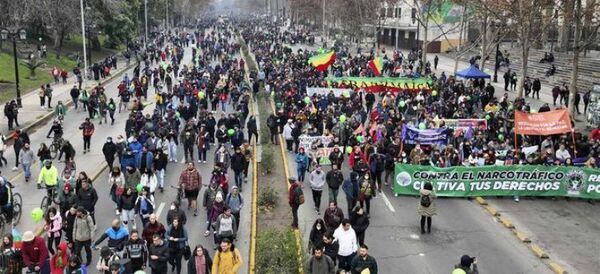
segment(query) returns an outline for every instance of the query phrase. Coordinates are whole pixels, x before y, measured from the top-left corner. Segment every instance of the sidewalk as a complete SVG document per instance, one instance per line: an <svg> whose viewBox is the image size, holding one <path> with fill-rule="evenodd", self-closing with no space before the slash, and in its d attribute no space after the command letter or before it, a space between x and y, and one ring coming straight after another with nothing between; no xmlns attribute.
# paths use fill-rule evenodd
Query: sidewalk
<svg viewBox="0 0 600 274"><path fill-rule="evenodd" d="M19 109L18 117L19 127L14 127L22 130L26 130L35 126L39 123L53 116L54 109L41 108L38 93L39 89L35 90L27 93L22 96L22 108ZM70 91L77 82L76 77L73 75L67 79L67 83L51 84L52 90L53 88L51 106L55 107L60 100L67 106L72 104L70 93ZM90 80L84 81L82 87L88 91L100 82L101 83L107 82L121 75L121 74L136 63L133 60L128 67L126 60L118 61L117 68L111 71L111 75L99 81ZM3 115L3 122L0 128L0 132L6 136L7 138L12 137L13 131L9 130L8 125L8 119ZM68 108L67 113L73 109ZM47 107L47 101L45 105Z"/></svg>

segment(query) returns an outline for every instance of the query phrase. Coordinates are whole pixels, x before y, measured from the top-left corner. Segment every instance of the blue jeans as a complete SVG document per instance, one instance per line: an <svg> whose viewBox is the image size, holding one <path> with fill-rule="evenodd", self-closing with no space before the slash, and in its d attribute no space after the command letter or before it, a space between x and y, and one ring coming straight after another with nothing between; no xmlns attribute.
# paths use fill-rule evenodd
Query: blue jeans
<svg viewBox="0 0 600 274"><path fill-rule="evenodd" d="M27 164L24 164L22 165L23 167L24 174L26 178L30 178L31 176L31 163Z"/></svg>
<svg viewBox="0 0 600 274"><path fill-rule="evenodd" d="M297 168L297 171L298 181L304 182L305 176L306 168Z"/></svg>
<svg viewBox="0 0 600 274"><path fill-rule="evenodd" d="M339 190L340 189L337 189L329 188L328 195L329 193L329 202L334 201L336 202L337 205L337 198Z"/></svg>
<svg viewBox="0 0 600 274"><path fill-rule="evenodd" d="M235 175L235 185L239 188L240 192L242 190L243 176L243 171L234 171Z"/></svg>

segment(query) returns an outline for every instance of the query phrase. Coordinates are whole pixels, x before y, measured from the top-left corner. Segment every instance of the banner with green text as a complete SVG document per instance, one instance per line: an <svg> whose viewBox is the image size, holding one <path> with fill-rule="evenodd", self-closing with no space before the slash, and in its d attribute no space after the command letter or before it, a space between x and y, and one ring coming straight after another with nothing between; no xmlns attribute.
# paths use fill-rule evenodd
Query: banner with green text
<svg viewBox="0 0 600 274"><path fill-rule="evenodd" d="M593 199L600 199L600 169L595 169L576 167L528 165L466 167L462 166L446 168L438 168L427 166L396 164L395 169L394 193L402 195L417 195L425 182L431 182L438 196L453 197L498 196L563 196Z"/></svg>

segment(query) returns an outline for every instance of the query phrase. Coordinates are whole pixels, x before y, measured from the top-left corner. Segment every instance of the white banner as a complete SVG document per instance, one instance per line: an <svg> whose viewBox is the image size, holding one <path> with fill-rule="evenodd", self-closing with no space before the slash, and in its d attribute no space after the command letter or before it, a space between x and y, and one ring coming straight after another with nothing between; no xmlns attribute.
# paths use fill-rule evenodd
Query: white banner
<svg viewBox="0 0 600 274"><path fill-rule="evenodd" d="M354 92L352 89L334 88L329 88L311 87L307 87L307 95L312 97L314 94L319 95L328 95L332 90L336 98L337 97L342 97L344 92L346 91L350 95Z"/></svg>
<svg viewBox="0 0 600 274"><path fill-rule="evenodd" d="M319 140L321 145L326 146L333 141L333 137L331 136L300 136L299 139L299 147L308 150L313 143Z"/></svg>

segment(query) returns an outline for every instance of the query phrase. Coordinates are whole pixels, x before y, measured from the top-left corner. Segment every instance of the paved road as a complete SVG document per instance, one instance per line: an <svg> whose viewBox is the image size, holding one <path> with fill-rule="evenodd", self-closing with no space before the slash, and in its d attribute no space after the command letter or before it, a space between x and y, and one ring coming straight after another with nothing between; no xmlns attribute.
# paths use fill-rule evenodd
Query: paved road
<svg viewBox="0 0 600 274"><path fill-rule="evenodd" d="M448 273L464 253L478 258L480 269L488 273L550 273L551 271L520 242L506 229L474 202L464 199L441 199L437 201L438 215L433 217L433 230L431 235L420 235L419 217L416 211L419 200L414 197L394 197L393 191L389 187L385 187L383 195L379 195L371 201L371 222L366 234L365 243L370 247L370 254L377 258L380 273L394 273L401 269L403 273ZM322 214L318 217L315 211L308 180L306 180L304 190L306 203L299 210L300 226L304 246L307 247L311 228L316 218L323 218ZM293 154L287 154L291 175L296 176L296 167ZM346 198L341 190L338 199L339 207L347 214ZM325 210L328 197L327 190L324 190L321 206L321 213ZM454 67L447 63L442 63L437 67L447 70ZM348 165L344 164L344 178L349 176ZM294 52L307 45L294 45ZM532 106L537 107L544 103L536 100ZM501 94L497 86L497 94Z"/></svg>
<svg viewBox="0 0 600 274"><path fill-rule="evenodd" d="M419 217L416 211L419 200L414 197L395 197L390 187L384 187L384 195L379 195L371 201L371 214L370 225L366 232L365 243L369 246L370 252L378 261L380 273L395 273L400 269L405 273L449 273L462 255L467 254L478 258L480 269L488 273L550 273L549 269L507 230L500 225L477 204L465 199L441 199L437 201L438 215L433 217L432 234L420 235ZM324 216L316 214L308 181L304 185L305 203L299 210L300 227L304 246L307 247L311 228L315 220ZM346 198L341 189L338 198L339 207L347 214ZM291 175L296 176L294 155L287 153ZM321 212L324 212L328 197L327 190L324 190L321 205ZM349 177L349 170L344 163L344 178Z"/></svg>
<svg viewBox="0 0 600 274"><path fill-rule="evenodd" d="M77 164L77 172L85 171L90 175L98 173L105 164L101 149L106 138L110 136L114 139L119 134L123 134L127 113L115 114L116 121L113 126L105 124L99 125L95 122L96 132L92 139L91 153L82 154L83 143L81 132L78 128L88 113L71 111L66 116L64 122L65 133L64 138L70 140L77 152L75 159ZM10 179L16 186L15 191L22 194L24 201L23 216L17 228L22 232L32 230L40 225L33 222L30 216L31 209L38 207L45 191L35 189L35 182L25 183L21 171L13 172L4 166L3 175ZM110 224L112 219L117 217L114 210L114 205L109 196L109 186L107 182L108 176L106 170L93 183L99 195L99 201L96 207L97 230L96 236L100 235ZM195 218L190 211L188 217L187 229L190 237L189 243L192 247L198 244L202 244L210 250L214 247L212 237L207 238L203 237L206 226L206 216L201 210L199 216ZM250 222L249 215L249 206L243 208L240 229L236 244L240 250L244 261L241 273L247 273ZM166 223L166 215L170 202L174 200L176 193L174 189L166 188L164 193L156 192L157 210L161 222ZM179 163L169 163L164 185L177 184L180 172L184 167L182 149L178 149L180 159ZM30 134L32 148L35 153L41 142L51 142L45 137L50 125L41 126L36 132ZM207 164L197 164L205 183L209 180L213 166L214 148L208 154ZM108 97L116 98L117 88L120 80L116 79L103 84ZM186 48L182 64L191 64L191 48ZM10 163L14 163L14 152L10 149L4 154ZM39 168L37 164L32 169L32 178L37 179ZM249 194L242 193L248 206L251 200L250 191L245 191ZM65 164L55 162L60 172ZM94 251L94 263L98 258L99 252ZM145 112L153 111L153 106L151 105L146 108ZM233 174L230 174L230 182L233 182ZM187 207L187 202L183 202L183 208ZM97 273L95 268L89 273ZM202 197L203 189L198 197ZM249 184L245 189L250 190ZM132 74L132 69L127 73ZM252 174L248 174L250 179Z"/></svg>

